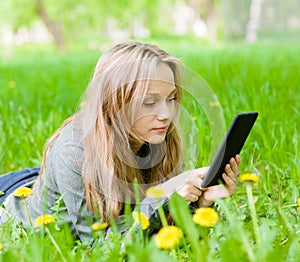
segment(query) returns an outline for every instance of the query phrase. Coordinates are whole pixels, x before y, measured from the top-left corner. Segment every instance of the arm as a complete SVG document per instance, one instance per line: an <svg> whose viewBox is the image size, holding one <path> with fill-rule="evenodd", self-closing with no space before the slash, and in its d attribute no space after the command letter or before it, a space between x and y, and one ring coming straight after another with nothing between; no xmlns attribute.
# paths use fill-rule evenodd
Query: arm
<svg viewBox="0 0 300 262"><path fill-rule="evenodd" d="M189 202L195 202L198 207L206 207L212 205L215 199L227 197L235 192L236 188L237 178L239 171L240 159L239 156L231 159L229 163L226 167L223 176L226 185L218 185L204 189L200 187L204 177L207 172L209 167L204 167L193 170L189 170L178 175L158 186L163 189L166 196L159 199L152 197L147 197L141 202L140 211L146 215L149 218L152 230L160 228L160 219L157 210L161 204L166 214L168 211L167 201L175 191L176 192Z"/></svg>
<svg viewBox="0 0 300 262"><path fill-rule="evenodd" d="M87 218L92 219L93 215L90 210L87 209L85 202L85 189L81 174L83 153L83 149L79 146L69 141L65 141L61 144L60 141L55 141L58 143L55 143L49 152L49 163L48 160L45 172L49 180L49 185L56 185L52 187L58 191L57 193L58 197L63 194L63 201L65 214L64 219L70 223L71 229L80 239L83 242L90 242L92 239L91 229L87 220Z"/></svg>
<svg viewBox="0 0 300 262"><path fill-rule="evenodd" d="M200 188L204 177L207 172L209 167L200 168L193 170L189 170L171 179L159 186L165 191L167 197L170 197L175 191L189 202L194 202L198 201L198 206L201 207L209 206L213 203L215 199L227 197L233 195L236 189L237 178L239 173L240 162L240 158L238 155L234 158L231 158L229 162L226 166L223 174L223 178L226 184L222 185L218 185L207 188Z"/></svg>
<svg viewBox="0 0 300 262"><path fill-rule="evenodd" d="M225 167L225 171L222 176L226 184L222 185L217 185L202 189L203 191L202 195L199 198L198 203L199 207L203 207L210 206L217 199L222 199L231 196L235 193L236 189L236 185L238 181L239 172L240 166L240 159L239 155L236 155L235 158L231 158L229 162Z"/></svg>
<svg viewBox="0 0 300 262"><path fill-rule="evenodd" d="M190 170L186 171L174 177L159 186L164 190L166 197L170 198L173 193L176 192L188 201L193 202L197 200L202 193L201 188L201 184L205 174L206 174L209 168L210 167L203 167L198 169Z"/></svg>

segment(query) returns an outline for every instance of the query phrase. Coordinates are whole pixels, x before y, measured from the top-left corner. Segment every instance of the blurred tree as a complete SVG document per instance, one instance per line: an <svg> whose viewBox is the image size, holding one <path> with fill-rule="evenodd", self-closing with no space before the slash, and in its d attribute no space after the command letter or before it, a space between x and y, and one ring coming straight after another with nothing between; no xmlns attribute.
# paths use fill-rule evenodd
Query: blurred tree
<svg viewBox="0 0 300 262"><path fill-rule="evenodd" d="M44 4L42 0L36 0L35 2L37 14L39 15L41 19L44 23L49 32L53 37L54 40L57 46L60 50L64 50L65 48L65 41L62 33L61 26L58 22L52 20L49 16L45 8Z"/></svg>
<svg viewBox="0 0 300 262"><path fill-rule="evenodd" d="M277 0L264 0L262 5L261 16L260 31L263 32L286 34L290 31L299 31L300 27L300 17L299 13L300 7L300 0L291 0L287 1Z"/></svg>
<svg viewBox="0 0 300 262"><path fill-rule="evenodd" d="M299 14L300 4L300 0L291 0L287 1L277 0L264 0L257 6L260 6L260 13L258 17L258 9L254 7L252 12L251 9L251 5L255 6L254 1L258 0L246 0L242 1L238 0L222 0L221 12L224 23L224 30L225 34L228 39L236 39L246 38L247 32L250 32L250 28L255 27L256 37L269 37L281 39L283 36L287 37L299 34L300 26L300 18ZM248 39L250 34L248 33Z"/></svg>
<svg viewBox="0 0 300 262"><path fill-rule="evenodd" d="M245 32L246 30L249 13L249 8L251 1L252 0L242 0L244 1L236 0L222 0L221 8L220 12L222 15L223 29L224 35L226 39L240 39L245 37Z"/></svg>
<svg viewBox="0 0 300 262"><path fill-rule="evenodd" d="M288 28L300 28L300 19L297 13L300 6L299 0L291 0L287 1L275 0L168 0L161 1L157 0L87 0L83 1L69 0L58 1L48 0L0 0L0 31L5 23L16 32L21 27L32 28L37 21L42 21L58 47L63 49L66 43L76 42L91 43L99 46L99 39L114 37L115 39L132 37L140 38L149 36L150 31L152 36L171 35L174 31L174 20L177 19L177 24L185 23L173 14L175 3L182 3L194 10L195 19L203 19L207 27L208 39L214 42L220 32L230 38L244 38L246 34L248 39L253 38L259 33L279 30L286 32ZM259 10L256 6L261 6L261 22L258 27Z"/></svg>
<svg viewBox="0 0 300 262"><path fill-rule="evenodd" d="M13 30L15 31L22 26L30 27L33 23L39 19L44 23L47 29L52 36L56 44L59 49L64 49L65 43L60 23L51 19L48 13L42 0L2 0L0 5L1 9L2 23L6 23L12 26Z"/></svg>
<svg viewBox="0 0 300 262"><path fill-rule="evenodd" d="M249 17L247 25L246 34L246 40L251 43L256 41L257 37L257 32L259 24L260 17L263 0L251 0L251 2L249 10Z"/></svg>
<svg viewBox="0 0 300 262"><path fill-rule="evenodd" d="M9 24L15 31L21 26L26 26L30 25L36 16L34 9L34 2L30 0L1 0L0 3L0 20L2 24Z"/></svg>
<svg viewBox="0 0 300 262"><path fill-rule="evenodd" d="M193 8L197 14L199 14L206 24L208 32L208 40L212 42L215 42L217 38L217 27L218 29L217 20L217 10L221 2L221 0L187 0L187 4Z"/></svg>

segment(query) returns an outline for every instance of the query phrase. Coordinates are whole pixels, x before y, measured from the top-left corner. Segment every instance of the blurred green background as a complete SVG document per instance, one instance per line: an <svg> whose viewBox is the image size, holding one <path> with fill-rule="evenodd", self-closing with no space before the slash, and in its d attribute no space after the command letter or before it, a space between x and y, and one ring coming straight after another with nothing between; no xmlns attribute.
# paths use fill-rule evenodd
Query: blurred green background
<svg viewBox="0 0 300 262"><path fill-rule="evenodd" d="M131 38L140 39L164 38L177 36L194 37L210 43L221 41L245 40L249 42L265 39L272 41L299 41L300 25L300 2L296 0L283 1L279 0L157 0L87 0L83 1L69 0L60 1L42 0L1 0L0 5L0 25L1 43L5 46L22 46L34 43L54 45L63 50L79 47L94 49L102 48L108 42Z"/></svg>
<svg viewBox="0 0 300 262"><path fill-rule="evenodd" d="M253 199L245 190L251 185L246 183L246 187L239 183L236 195L224 201L229 205L222 205L220 223L203 238L208 240L207 247L202 238L197 245L201 251L204 261L299 261L300 239L300 179L299 133L300 127L300 0L141 0L88 0L84 1L66 0L59 1L45 0L0 0L0 174L21 169L40 165L44 143L67 117L73 114L80 106L80 99L89 82L94 67L100 55L115 43L129 39L156 44L181 60L186 67L210 87L216 99L207 105L221 109L227 127L236 113L247 111L259 111L259 116L241 153L241 173L250 172L258 175L261 181L253 186ZM171 258L154 246L154 238L146 245L137 238L124 241L118 237L105 242L106 246L90 251L83 245L72 242L64 230L55 232L55 237L68 261L121 261L123 256L126 261L168 261L188 261L187 248L169 251ZM47 236L32 233L23 235L20 230L8 224L0 229L0 242L4 251L0 251L0 261L28 261L28 258L38 261L57 261L61 258ZM188 101L184 101L184 109L188 111L188 117L182 119L182 129L185 146L184 150L187 167L208 165L211 147L212 131L206 116L196 101L187 97ZM250 203L254 204L259 224L252 223L255 216L249 208Z"/></svg>
<svg viewBox="0 0 300 262"><path fill-rule="evenodd" d="M269 165L275 165L274 169L283 173L287 170L293 170L295 178L299 171L298 143L299 121L300 19L299 15L300 2L296 0L285 1L275 0L162 0L143 0L139 1L127 0L89 0L83 1L67 0L61 1L39 0L1 0L0 5L0 147L0 173L22 168L39 165L45 141L59 126L63 120L75 112L79 105L80 98L87 85L98 57L114 43L130 39L155 44L182 60L185 66L192 70L206 81L218 99L228 127L235 113L258 110L260 114L259 121L248 143L254 145L243 150L245 171L261 168L270 173ZM194 122L199 137L184 136L190 146L186 149L190 161L203 165L209 164L209 155L212 137L209 124L201 111L191 104L190 115L195 117ZM258 165L252 168L254 162Z"/></svg>

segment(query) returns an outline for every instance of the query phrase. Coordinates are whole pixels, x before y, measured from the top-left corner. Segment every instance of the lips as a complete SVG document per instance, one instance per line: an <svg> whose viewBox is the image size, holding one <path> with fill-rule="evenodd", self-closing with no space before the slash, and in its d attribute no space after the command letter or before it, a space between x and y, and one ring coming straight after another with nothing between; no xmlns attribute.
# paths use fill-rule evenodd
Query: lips
<svg viewBox="0 0 300 262"><path fill-rule="evenodd" d="M162 126L160 127L152 129L159 132L166 132L168 128L168 126Z"/></svg>

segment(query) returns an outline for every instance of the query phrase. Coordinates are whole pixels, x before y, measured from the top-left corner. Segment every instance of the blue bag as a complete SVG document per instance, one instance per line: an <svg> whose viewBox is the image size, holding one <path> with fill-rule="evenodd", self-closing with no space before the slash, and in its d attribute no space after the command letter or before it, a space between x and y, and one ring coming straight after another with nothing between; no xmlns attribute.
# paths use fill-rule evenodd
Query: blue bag
<svg viewBox="0 0 300 262"><path fill-rule="evenodd" d="M0 202L3 202L7 197L9 195L14 192L17 188L24 186L26 184L30 184L30 182L34 182L37 178L39 174L40 168L41 167L36 167L34 168L30 168L14 172L11 172L6 174L0 175Z"/></svg>

